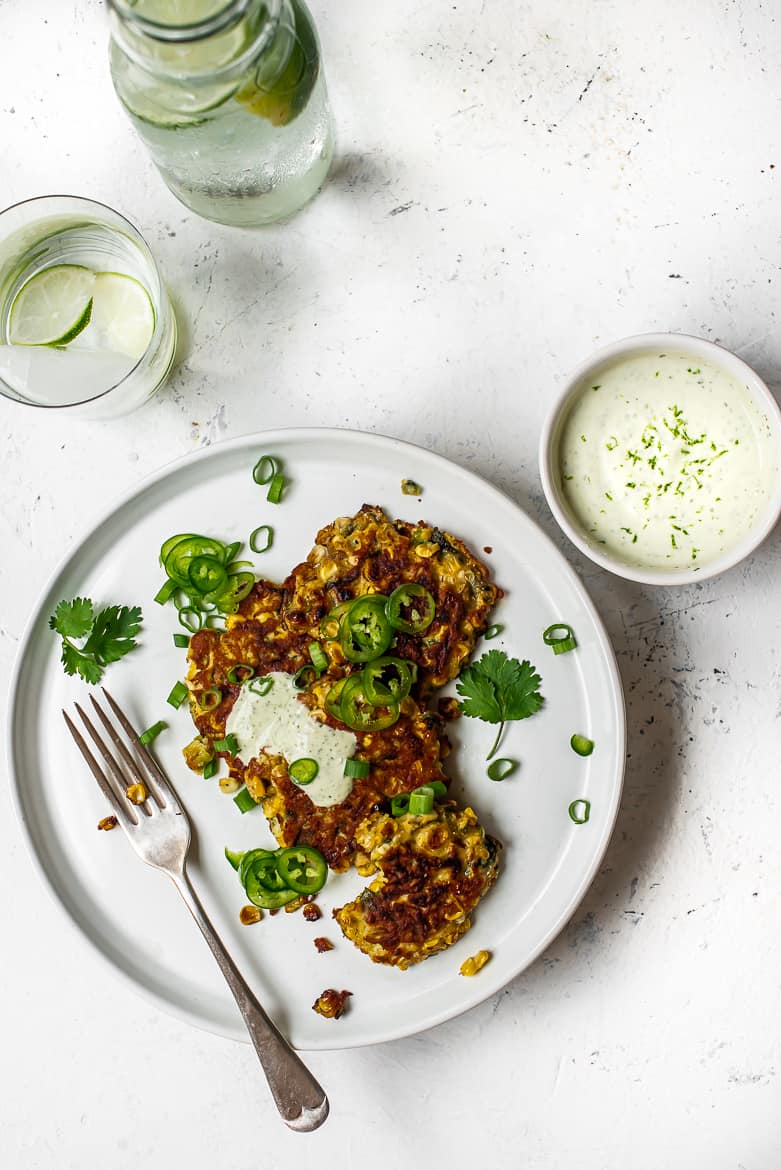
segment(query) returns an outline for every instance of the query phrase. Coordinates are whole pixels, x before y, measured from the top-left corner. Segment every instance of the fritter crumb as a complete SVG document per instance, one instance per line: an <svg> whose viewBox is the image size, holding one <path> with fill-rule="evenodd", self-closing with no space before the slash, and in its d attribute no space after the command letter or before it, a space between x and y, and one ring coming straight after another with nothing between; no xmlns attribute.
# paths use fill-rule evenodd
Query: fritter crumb
<svg viewBox="0 0 781 1170"><path fill-rule="evenodd" d="M305 905L302 911L303 916L307 921L314 922L321 918L322 912L315 902L310 902Z"/></svg>
<svg viewBox="0 0 781 1170"><path fill-rule="evenodd" d="M437 710L440 717L447 721L452 721L460 717L461 713L461 709L457 699L451 696L439 698L437 705Z"/></svg>
<svg viewBox="0 0 781 1170"><path fill-rule="evenodd" d="M333 943L325 937L318 937L313 940L318 953L324 953L333 949L334 949Z"/></svg>
<svg viewBox="0 0 781 1170"><path fill-rule="evenodd" d="M348 999L353 993L347 990L338 991L334 989L326 989L318 998L312 1006L312 1010L325 1017L337 1019L343 1015L346 1009Z"/></svg>
<svg viewBox="0 0 781 1170"><path fill-rule="evenodd" d="M250 925L259 922L263 917L263 913L260 908L250 905L245 905L241 910L239 916L240 920L243 925Z"/></svg>
<svg viewBox="0 0 781 1170"><path fill-rule="evenodd" d="M302 894L285 905L284 909L286 913L292 913L309 904L307 895Z"/></svg>
<svg viewBox="0 0 781 1170"><path fill-rule="evenodd" d="M118 820L116 816L111 814L100 820L97 826L98 830L110 831L117 826Z"/></svg>

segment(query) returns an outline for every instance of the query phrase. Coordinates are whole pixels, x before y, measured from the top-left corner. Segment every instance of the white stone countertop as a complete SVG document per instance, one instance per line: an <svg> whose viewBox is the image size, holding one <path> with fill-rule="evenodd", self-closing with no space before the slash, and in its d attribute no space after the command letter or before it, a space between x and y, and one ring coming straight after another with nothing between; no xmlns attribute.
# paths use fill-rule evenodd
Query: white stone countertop
<svg viewBox="0 0 781 1170"><path fill-rule="evenodd" d="M773 387L781 386L781 334L778 327L781 206L781 25L769 0L481 0L313 1L339 135L338 157L326 189L305 212L284 226L249 234L194 217L163 186L114 97L107 68L107 25L99 0L0 0L0 204L57 191L90 195L127 213L150 242L174 294L184 337L180 362L166 390L137 413L114 422L82 423L0 402L0 676L6 683L27 613L54 566L111 501L164 462L229 436L294 424L361 428L412 440L477 471L510 494L557 542L590 589L616 647L629 709L629 761L618 825L598 876L565 932L533 966L478 1009L414 1038L362 1050L312 1055L310 1064L328 1086L333 1116L317 1135L287 1133L268 1101L250 1050L163 1016L105 971L45 891L30 862L5 784L0 789L0 1163L4 1170L207 1170L515 1166L530 1170L775 1170L781 1163L781 955L778 920L781 862L779 533L741 568L692 588L651 589L621 581L587 563L559 534L541 494L535 450L543 419L561 378L596 346L638 331L677 330L717 340L746 358Z"/></svg>

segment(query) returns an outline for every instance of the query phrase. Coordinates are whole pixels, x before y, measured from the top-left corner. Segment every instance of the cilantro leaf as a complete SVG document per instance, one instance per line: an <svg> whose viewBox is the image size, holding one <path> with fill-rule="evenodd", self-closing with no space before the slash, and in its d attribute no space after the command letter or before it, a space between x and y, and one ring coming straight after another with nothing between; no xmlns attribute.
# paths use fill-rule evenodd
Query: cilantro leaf
<svg viewBox="0 0 781 1170"><path fill-rule="evenodd" d="M139 607L126 607L110 606L99 612L94 621L91 633L83 649L85 653L92 654L100 664L108 664L122 657L137 645L133 637L140 630L141 618L141 611Z"/></svg>
<svg viewBox="0 0 781 1170"><path fill-rule="evenodd" d="M88 683L93 684L99 682L103 672L102 667L89 657L76 648L71 642L63 640L61 659L65 670L68 675L73 675L77 673Z"/></svg>
<svg viewBox="0 0 781 1170"><path fill-rule="evenodd" d="M137 645L134 636L141 629L142 615L140 607L112 606L106 607L95 616L92 600L78 597L70 602L63 601L57 607L54 615L49 620L49 626L62 636L61 661L67 675L80 675L88 684L99 683L106 665L121 658ZM73 640L87 637L80 647Z"/></svg>
<svg viewBox="0 0 781 1170"><path fill-rule="evenodd" d="M49 626L65 637L72 638L81 638L89 632L93 619L93 605L90 599L76 597L72 602L61 601L56 608L54 615L49 618Z"/></svg>
<svg viewBox="0 0 781 1170"><path fill-rule="evenodd" d="M543 698L539 692L541 678L529 661L510 658L501 650L491 650L463 671L457 683L457 691L464 699L459 705L463 714L500 726L495 742L487 758L491 759L497 748L506 722L519 720L535 714L543 704Z"/></svg>

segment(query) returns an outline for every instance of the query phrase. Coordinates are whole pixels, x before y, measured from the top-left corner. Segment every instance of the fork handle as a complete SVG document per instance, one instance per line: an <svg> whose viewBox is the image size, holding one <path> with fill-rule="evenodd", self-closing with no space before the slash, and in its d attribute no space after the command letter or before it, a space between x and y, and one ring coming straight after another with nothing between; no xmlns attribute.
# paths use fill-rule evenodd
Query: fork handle
<svg viewBox="0 0 781 1170"><path fill-rule="evenodd" d="M267 1015L233 961L205 912L186 872L171 876L210 948L230 988L243 1017L281 1117L291 1129L302 1132L314 1131L326 1120L329 1110L328 1099L323 1089Z"/></svg>

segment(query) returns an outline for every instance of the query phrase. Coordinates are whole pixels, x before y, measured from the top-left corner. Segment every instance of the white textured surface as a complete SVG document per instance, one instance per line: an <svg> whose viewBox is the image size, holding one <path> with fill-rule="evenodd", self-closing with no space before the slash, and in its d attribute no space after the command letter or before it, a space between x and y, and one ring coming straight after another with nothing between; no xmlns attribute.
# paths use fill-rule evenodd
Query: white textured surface
<svg viewBox="0 0 781 1170"><path fill-rule="evenodd" d="M182 361L166 392L134 417L98 425L48 418L1 402L0 670L5 679L27 611L50 570L108 499L166 460L217 439L270 425L350 425L414 440L483 472L553 531L540 494L534 449L542 418L559 379L594 346L633 332L665 328L699 333L734 348L772 382L779 380L778 296L781 27L763 0L665 0L643 5L621 0L490 0L315 3L341 143L332 182L308 211L284 227L252 235L198 221L166 193L117 106L107 77L105 17L97 0L0 0L0 198L3 203L56 190L92 195L128 213L152 244L177 299L186 339ZM689 1170L776 1170L781 1142L778 1102L781 1023L777 894L780 879L778 534L748 564L698 588L654 592L607 576L570 551L611 631L628 693L631 750L623 809L603 869L571 926L538 963L488 1004L426 1035L374 1049L311 1058L333 1101L333 1117L316 1136L289 1135L276 1121L248 1050L191 1030L149 1008L106 975L46 896L25 854L5 788L0 791L0 905L4 993L0 1000L0 1147L8 1170L122 1170L144 1166L311 1168L332 1165L373 1167L522 1165L528 1170Z"/></svg>

